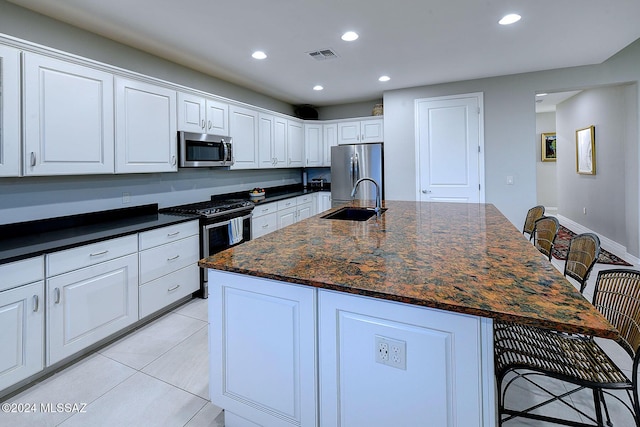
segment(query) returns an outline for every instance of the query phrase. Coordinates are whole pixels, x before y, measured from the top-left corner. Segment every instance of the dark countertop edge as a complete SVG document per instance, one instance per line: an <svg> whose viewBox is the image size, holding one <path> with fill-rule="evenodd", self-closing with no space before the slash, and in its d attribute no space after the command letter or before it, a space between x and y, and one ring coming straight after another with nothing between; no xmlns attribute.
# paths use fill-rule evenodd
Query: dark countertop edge
<svg viewBox="0 0 640 427"><path fill-rule="evenodd" d="M569 333L592 335L597 331L597 336L602 338L617 339L619 335L617 330L585 328L575 325L532 318L515 314L499 312L464 306L448 304L426 299L418 299L392 294L377 292L321 282L304 280L292 277L269 274L234 268L222 269L216 268L215 270L290 283L345 293L417 306L436 309L462 314L495 319L493 320L511 321L536 327L542 327L546 329L559 330ZM209 268L205 258L197 263L202 268Z"/></svg>
<svg viewBox="0 0 640 427"><path fill-rule="evenodd" d="M4 264L34 257L89 244L121 237L125 236L194 220L198 220L198 216L192 215L161 213L155 212L155 218L136 225L123 225L114 223L112 228L113 232L109 232L109 226L103 229L95 232L88 232L82 236L71 236L67 238L71 242L60 244L55 241L49 242L42 242L36 245L26 245L22 248L18 248L6 250L2 250L2 240L0 240L0 264ZM5 256L2 252L13 252L13 255ZM140 215L141 219L145 215ZM37 245L37 249L32 248Z"/></svg>
<svg viewBox="0 0 640 427"><path fill-rule="evenodd" d="M224 199L243 199L251 201L257 205L274 202L307 194L311 194L319 192L331 192L330 183L326 183L325 188L309 187L305 187L301 184L271 187L265 188L265 197L258 200L254 200L250 199L248 190L229 194L211 196L211 200Z"/></svg>

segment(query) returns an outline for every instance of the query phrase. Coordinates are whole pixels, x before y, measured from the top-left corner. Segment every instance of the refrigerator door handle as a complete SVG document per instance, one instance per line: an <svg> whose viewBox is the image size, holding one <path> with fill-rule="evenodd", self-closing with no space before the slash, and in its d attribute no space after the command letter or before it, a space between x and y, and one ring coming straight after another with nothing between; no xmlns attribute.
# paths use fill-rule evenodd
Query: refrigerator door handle
<svg viewBox="0 0 640 427"><path fill-rule="evenodd" d="M360 180L359 163L358 153L355 153L354 156L355 159L354 160L355 165L354 169L355 173L353 181L353 185L355 185L355 181L356 183L359 178Z"/></svg>
<svg viewBox="0 0 640 427"><path fill-rule="evenodd" d="M351 183L351 187L352 189L355 183L354 177L355 175L355 171L354 156L351 156L350 159L350 175Z"/></svg>

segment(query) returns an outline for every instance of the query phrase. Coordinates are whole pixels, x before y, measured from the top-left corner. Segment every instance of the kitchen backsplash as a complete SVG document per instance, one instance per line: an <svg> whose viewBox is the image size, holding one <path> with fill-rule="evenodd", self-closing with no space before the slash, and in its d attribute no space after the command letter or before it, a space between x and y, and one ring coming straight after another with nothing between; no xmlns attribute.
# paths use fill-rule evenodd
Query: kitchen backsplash
<svg viewBox="0 0 640 427"><path fill-rule="evenodd" d="M199 169L182 169L176 173L169 173L119 175L3 178L0 182L0 224L5 224L70 215L156 203L160 208L170 206L207 200L213 195L248 190L254 187L270 187L299 184L303 183L301 169L245 170Z"/></svg>

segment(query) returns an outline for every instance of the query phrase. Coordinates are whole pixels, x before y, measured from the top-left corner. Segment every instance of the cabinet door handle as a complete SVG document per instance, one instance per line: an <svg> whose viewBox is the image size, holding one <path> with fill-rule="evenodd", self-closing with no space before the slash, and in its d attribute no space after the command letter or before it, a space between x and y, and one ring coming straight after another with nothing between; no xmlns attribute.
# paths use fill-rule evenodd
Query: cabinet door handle
<svg viewBox="0 0 640 427"><path fill-rule="evenodd" d="M38 295L33 295L33 312L38 312L39 308L39 299Z"/></svg>
<svg viewBox="0 0 640 427"><path fill-rule="evenodd" d="M171 165L174 166L176 165L176 157L174 154L171 158Z"/></svg>
<svg viewBox="0 0 640 427"><path fill-rule="evenodd" d="M104 251L94 253L90 253L90 257L94 257L104 255L108 253L109 252L108 250L104 250Z"/></svg>
<svg viewBox="0 0 640 427"><path fill-rule="evenodd" d="M265 229L269 227L269 224L266 224L261 227L264 229Z"/></svg>
<svg viewBox="0 0 640 427"><path fill-rule="evenodd" d="M181 256L178 254L176 256L169 258L167 258L167 261L172 261L177 259Z"/></svg>
<svg viewBox="0 0 640 427"><path fill-rule="evenodd" d="M55 288L54 291L54 300L55 304L56 304L60 303L61 297L61 293L59 288Z"/></svg>
<svg viewBox="0 0 640 427"><path fill-rule="evenodd" d="M179 231L175 231L177 232L169 233L168 232L167 237L172 237L176 236L181 232Z"/></svg>
<svg viewBox="0 0 640 427"><path fill-rule="evenodd" d="M212 123L209 119L208 124L208 129L211 129L212 127Z"/></svg>
<svg viewBox="0 0 640 427"><path fill-rule="evenodd" d="M204 129L205 129L205 121L206 120L202 119L201 124L201 128Z"/></svg>
<svg viewBox="0 0 640 427"><path fill-rule="evenodd" d="M168 292L171 292L176 290L181 287L180 286L179 284L173 287L168 289Z"/></svg>
<svg viewBox="0 0 640 427"><path fill-rule="evenodd" d="M35 152L32 151L30 155L30 164L33 168L36 164L36 157Z"/></svg>

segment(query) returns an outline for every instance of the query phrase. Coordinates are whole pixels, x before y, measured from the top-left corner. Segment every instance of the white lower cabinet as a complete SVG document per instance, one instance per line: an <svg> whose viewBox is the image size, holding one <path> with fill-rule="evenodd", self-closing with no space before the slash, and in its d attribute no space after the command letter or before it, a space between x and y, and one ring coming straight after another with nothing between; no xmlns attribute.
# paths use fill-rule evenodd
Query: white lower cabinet
<svg viewBox="0 0 640 427"><path fill-rule="evenodd" d="M0 276L3 280L0 284L0 353L0 391L42 370L44 365L44 258L40 256L26 260L0 265Z"/></svg>
<svg viewBox="0 0 640 427"><path fill-rule="evenodd" d="M193 221L144 232L139 234L139 244L140 250L139 257L140 277L139 300L139 317L143 318L198 290L199 286L199 268L197 264L199 257L199 234L198 221Z"/></svg>
<svg viewBox="0 0 640 427"><path fill-rule="evenodd" d="M271 203L267 203L263 205L258 205L253 209L252 224L252 239L255 239L274 231L278 230L277 202L273 202Z"/></svg>
<svg viewBox="0 0 640 427"><path fill-rule="evenodd" d="M494 392L492 323L489 319L330 291L320 290L318 298L318 332L320 387L319 403L321 408L319 426L369 427L430 425L439 426L492 427L496 425Z"/></svg>
<svg viewBox="0 0 640 427"><path fill-rule="evenodd" d="M280 426L323 427L445 426L490 427L496 426L493 366L492 319L461 314L215 270L209 270L211 292L209 301L210 349L210 400L225 410L225 426L230 427Z"/></svg>
<svg viewBox="0 0 640 427"><path fill-rule="evenodd" d="M318 193L318 198L317 202L318 204L317 209L317 213L321 213L331 208L331 192L329 191L322 191Z"/></svg>
<svg viewBox="0 0 640 427"><path fill-rule="evenodd" d="M62 360L124 328L138 320L138 261L137 252L129 255L100 263L46 279L47 307L47 365L51 365Z"/></svg>
<svg viewBox="0 0 640 427"><path fill-rule="evenodd" d="M138 320L138 249L137 234L110 239L46 255L46 343L46 366L52 365L115 333Z"/></svg>
<svg viewBox="0 0 640 427"><path fill-rule="evenodd" d="M308 194L300 196L293 197L282 200L261 205L257 205L253 212L252 223L252 240L269 233L293 224L316 214L316 208L317 202L314 198L315 194Z"/></svg>
<svg viewBox="0 0 640 427"><path fill-rule="evenodd" d="M287 427L294 426L315 426L317 418L316 405L317 392L316 373L315 320L316 293L314 288L294 285L218 271L210 270L209 329L211 356L210 383L210 396L213 403L225 409L225 427L252 426Z"/></svg>

